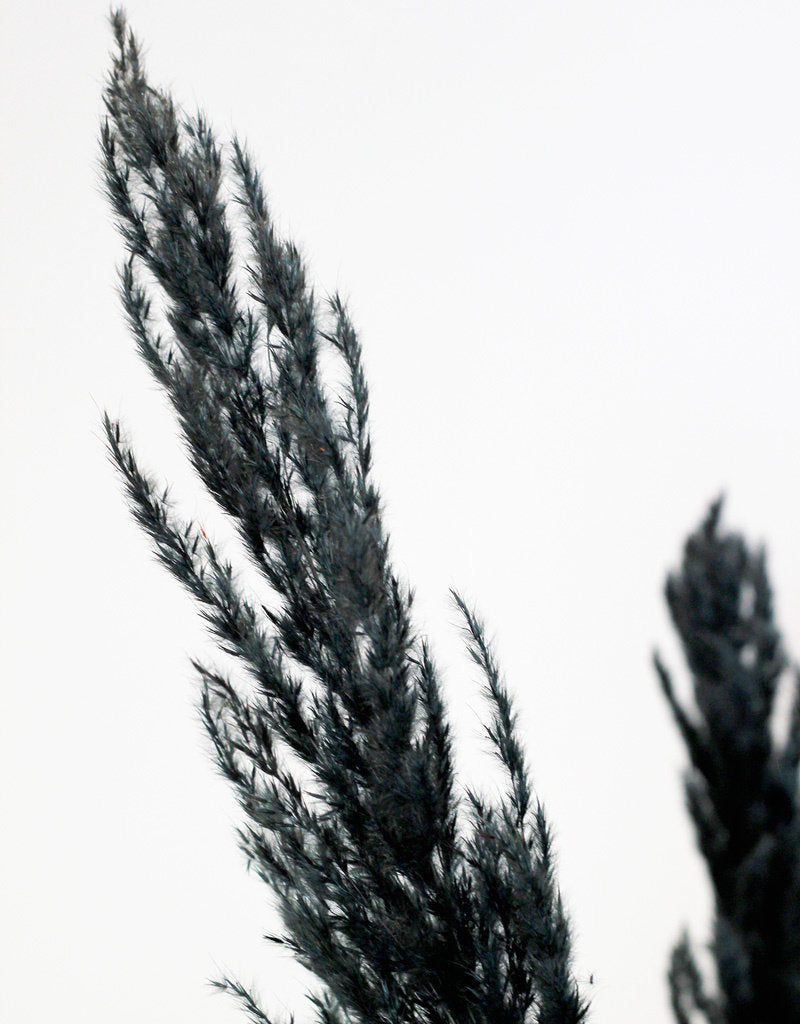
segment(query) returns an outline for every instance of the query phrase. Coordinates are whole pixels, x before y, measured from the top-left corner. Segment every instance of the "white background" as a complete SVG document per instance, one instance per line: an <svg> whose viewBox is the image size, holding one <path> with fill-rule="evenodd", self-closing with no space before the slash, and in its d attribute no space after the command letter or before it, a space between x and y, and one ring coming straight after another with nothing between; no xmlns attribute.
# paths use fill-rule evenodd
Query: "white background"
<svg viewBox="0 0 800 1024"><path fill-rule="evenodd" d="M309 2L130 2L129 17L145 44L153 83L169 86L190 110L202 104L224 138L235 128L250 141L280 224L307 252L320 294L340 287L361 330L371 391L376 462L398 569L417 587L419 616L445 669L465 779L488 779L477 681L463 656L446 590L460 586L485 616L518 705L535 781L557 831L561 880L576 932L576 969L591 991L595 1024L669 1021L665 979L668 950L686 924L700 945L710 936L709 894L682 803L679 775L685 759L650 669L656 643L686 682L661 599L664 575L711 498L726 490L728 522L768 542L779 617L798 644L800 274L800 10L795 3L690 0ZM239 1009L205 985L224 968L255 984L268 1010L309 1019L302 974L259 938L275 925L266 892L245 870L233 836L238 811L211 764L194 708L195 685L187 659L207 644L188 598L154 561L128 514L100 438L100 409L124 417L144 463L174 482L188 509L221 536L225 530L185 468L167 410L137 359L115 298L115 267L123 254L100 189L96 137L110 39L102 2L6 4L0 25L2 262L2 615L0 1017L10 1022L238 1022Z"/></svg>

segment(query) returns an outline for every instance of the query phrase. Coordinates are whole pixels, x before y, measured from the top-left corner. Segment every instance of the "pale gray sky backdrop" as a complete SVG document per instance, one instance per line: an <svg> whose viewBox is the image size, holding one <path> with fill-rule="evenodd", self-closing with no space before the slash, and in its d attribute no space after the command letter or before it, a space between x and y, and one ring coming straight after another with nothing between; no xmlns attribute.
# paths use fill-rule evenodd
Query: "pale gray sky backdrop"
<svg viewBox="0 0 800 1024"><path fill-rule="evenodd" d="M667 952L685 924L700 944L709 936L709 897L679 791L683 755L649 666L654 644L681 670L661 599L663 576L710 499L725 488L729 522L768 542L781 622L800 651L800 485L800 291L800 6L763 0L622 0L190 2L130 0L129 18L146 45L153 82L170 86L189 109L201 104L225 138L234 126L251 143L280 222L308 254L320 292L341 288L361 329L372 397L375 452L397 564L418 589L418 612L446 669L465 777L486 778L477 681L463 656L446 590L460 586L484 614L518 704L536 784L557 830L562 882L576 931L578 974L593 974L594 1024L667 1024ZM219 533L224 528L186 471L163 404L136 357L115 298L115 269L122 252L98 185L96 133L109 40L103 3L6 3L1 18L2 131L0 256L3 624L0 1016L11 1023L226 1024L243 1018L204 983L224 968L255 984L268 1008L307 1016L300 972L259 938L274 925L266 892L246 873L234 839L235 805L212 769L193 705L195 689L188 659L205 641L190 601L155 563L129 516L99 437L100 408L124 417L145 463L174 482L188 509Z"/></svg>

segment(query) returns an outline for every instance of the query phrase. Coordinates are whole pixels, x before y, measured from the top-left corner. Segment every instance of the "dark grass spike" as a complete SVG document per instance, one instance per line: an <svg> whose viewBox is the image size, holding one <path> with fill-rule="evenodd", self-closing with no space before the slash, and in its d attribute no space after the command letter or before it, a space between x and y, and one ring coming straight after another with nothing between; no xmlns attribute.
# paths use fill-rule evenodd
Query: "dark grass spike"
<svg viewBox="0 0 800 1024"><path fill-rule="evenodd" d="M691 764L685 778L687 805L714 890L713 952L719 985L719 995L707 997L686 938L674 949L669 976L674 1012L681 1024L695 1011L712 1024L800 1024L800 802L798 798L798 702L794 704L788 737L783 746L774 739L772 720L779 681L787 663L775 619L763 548L751 548L739 534L723 530L722 501L718 499L685 544L681 568L667 577L666 598L691 674L694 706L686 710L675 696L668 672L657 657L655 662L661 685L688 750Z"/></svg>
<svg viewBox="0 0 800 1024"><path fill-rule="evenodd" d="M531 790L511 702L478 620L465 607L472 655L484 672L493 715L486 729L510 777L509 795L497 806L466 813L459 802L450 728L431 648L412 620L413 594L392 569L380 495L372 479L368 392L357 331L341 297L318 303L296 244L278 237L259 175L242 142L223 148L202 113L186 118L167 94L149 85L138 44L120 10L111 19L117 46L104 93L107 115L100 138L107 194L127 253L119 277L123 309L139 352L173 406L189 460L241 540L256 581L245 595L237 568L196 523L181 521L167 491L141 468L118 423L104 420L109 453L123 479L133 515L149 536L159 559L193 596L221 649L235 664L229 674L197 661L200 713L220 772L231 784L243 813L238 837L249 867L270 887L284 925L279 940L319 981L312 999L320 1024L577 1024L586 1014L571 971L569 931L557 888L547 822ZM227 977L216 984L236 998L253 1024L273 1024L248 989ZM346 381L338 387L323 372L322 348L335 353ZM236 222L244 225L243 262L238 255Z"/></svg>

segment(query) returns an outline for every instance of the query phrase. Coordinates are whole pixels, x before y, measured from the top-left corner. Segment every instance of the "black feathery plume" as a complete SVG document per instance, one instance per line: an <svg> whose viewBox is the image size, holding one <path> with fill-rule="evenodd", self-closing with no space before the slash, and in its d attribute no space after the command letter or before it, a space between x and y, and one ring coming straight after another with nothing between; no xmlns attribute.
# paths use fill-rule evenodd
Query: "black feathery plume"
<svg viewBox="0 0 800 1024"><path fill-rule="evenodd" d="M148 84L138 45L121 10L110 16L117 45L104 93L107 115L101 134L106 190L128 253L119 278L123 305L140 353L173 404L194 470L235 527L265 590L251 599L202 527L177 517L166 489L141 469L119 424L105 417L109 451L124 479L134 516L151 537L160 560L195 598L220 647L250 673L251 686L197 661L202 715L220 770L234 787L245 816L239 839L250 864L274 892L285 929L279 938L319 980L322 989L311 996L320 1024L578 1024L588 1013L571 971L569 930L555 878L551 839L544 812L532 795L510 701L478 619L457 594L471 653L485 677L492 718L487 731L509 778L508 797L495 807L469 792L467 809L457 797L452 745L439 678L428 643L414 632L411 592L392 571L379 494L372 479L367 390L358 338L344 302L337 295L320 304L310 289L299 250L276 232L258 174L243 144L235 139L227 160L204 116L183 117L169 96ZM240 983L225 978L215 984L235 995L252 1021L267 1024L272 1020ZM335 399L319 358L324 350L338 357L346 382ZM234 209L245 221L247 257L242 261L231 224Z"/></svg>
<svg viewBox="0 0 800 1024"><path fill-rule="evenodd" d="M695 707L689 711L676 698L670 675L657 654L654 661L661 685L692 762L685 778L687 803L713 887L715 903L714 937L711 947L718 976L719 996L707 996L686 936L673 951L669 979L673 1006L678 1024L688 1024L696 1009L711 1024L798 1024L800 1020L800 800L798 796L798 765L800 761L800 680L796 674L793 708L787 738L776 741L772 718L779 681L788 664L775 621L764 550L751 550L740 535L722 531L720 499L713 503L702 525L687 539L680 571L668 576L665 597L691 673Z"/></svg>

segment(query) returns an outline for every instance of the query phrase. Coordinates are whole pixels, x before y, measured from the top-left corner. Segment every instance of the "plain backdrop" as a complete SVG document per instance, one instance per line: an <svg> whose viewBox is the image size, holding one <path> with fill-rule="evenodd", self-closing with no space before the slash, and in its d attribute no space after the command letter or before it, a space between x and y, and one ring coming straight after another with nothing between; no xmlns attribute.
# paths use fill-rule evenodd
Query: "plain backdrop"
<svg viewBox="0 0 800 1024"><path fill-rule="evenodd" d="M459 586L485 617L518 707L536 787L556 829L563 892L575 926L577 971L592 997L594 1024L670 1021L665 979L669 949L685 926L701 948L710 936L710 895L682 802L679 774L686 760L655 682L650 653L659 645L686 693L688 684L662 602L663 579L711 499L725 490L727 522L768 545L779 618L799 650L800 255L800 7L768 0L512 0L295 0L291 2L130 0L128 17L145 44L150 75L191 111L202 105L225 140L235 129L250 141L279 224L307 253L318 294L341 289L362 335L371 394L375 456L397 568L417 589L417 623L430 635L446 677L464 780L491 786L477 679L465 660L447 590ZM0 1018L16 1024L235 1022L241 1012L206 983L225 969L255 986L268 1010L309 1020L304 974L260 937L276 925L267 891L246 871L234 837L238 811L212 766L197 715L189 657L209 646L189 599L155 562L129 516L99 435L102 408L122 417L146 466L172 482L186 509L222 538L227 528L187 470L168 410L134 353L114 291L122 250L99 186L97 132L110 39L103 2L4 4L0 29L2 124L0 267L2 471L2 581Z"/></svg>

